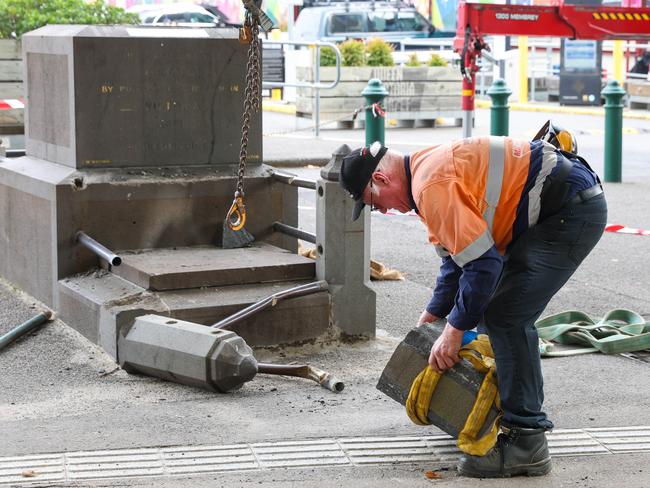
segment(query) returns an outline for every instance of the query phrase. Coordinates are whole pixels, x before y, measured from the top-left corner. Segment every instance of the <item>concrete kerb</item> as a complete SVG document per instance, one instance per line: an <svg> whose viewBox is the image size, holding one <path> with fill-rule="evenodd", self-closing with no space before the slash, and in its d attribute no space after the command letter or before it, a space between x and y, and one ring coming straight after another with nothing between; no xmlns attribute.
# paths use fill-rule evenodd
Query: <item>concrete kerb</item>
<svg viewBox="0 0 650 488"><path fill-rule="evenodd" d="M554 105L530 103L516 103L509 103L510 110L534 112L559 113L578 115L591 115L604 116L604 109L600 108L595 108L577 107ZM292 104L282 104L270 101L263 101L263 111L288 114L292 115L296 115L296 107ZM646 120L650 121L650 113L635 112L627 110L623 112L623 117L629 119L642 120ZM485 109L491 109L491 102L486 100L476 100L475 103L476 108ZM293 165L287 163L288 167Z"/></svg>
<svg viewBox="0 0 650 488"><path fill-rule="evenodd" d="M604 116L604 109L600 107L594 108L553 105L530 103L519 103L515 102L509 104L509 109L515 111L555 113L578 115L587 115ZM633 112L628 110L623 112L623 117L628 119L643 120L650 120L650 113ZM475 103L476 108L487 109L491 109L491 102L486 100L476 100Z"/></svg>
<svg viewBox="0 0 650 488"><path fill-rule="evenodd" d="M262 107L264 111L296 115L296 108L295 104L285 103L280 103L275 101L267 100L262 101Z"/></svg>

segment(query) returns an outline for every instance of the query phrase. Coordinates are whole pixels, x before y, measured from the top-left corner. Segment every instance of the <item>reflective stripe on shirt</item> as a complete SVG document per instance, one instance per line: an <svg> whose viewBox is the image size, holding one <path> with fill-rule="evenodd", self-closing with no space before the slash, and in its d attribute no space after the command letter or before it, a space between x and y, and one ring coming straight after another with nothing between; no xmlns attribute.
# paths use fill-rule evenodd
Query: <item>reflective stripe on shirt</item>
<svg viewBox="0 0 650 488"><path fill-rule="evenodd" d="M544 142L542 149L542 162L540 170L536 177L534 185L530 190L528 194L528 226L531 227L537 224L541 209L541 193L545 179L550 174L557 164L557 154L554 146Z"/></svg>
<svg viewBox="0 0 650 488"><path fill-rule="evenodd" d="M438 256L442 258L447 257L450 255L449 251L442 246L440 245L434 245L435 250Z"/></svg>
<svg viewBox="0 0 650 488"><path fill-rule="evenodd" d="M477 258L483 254L494 245L494 241L492 233L494 218L502 190L505 161L505 139L502 137L490 137L489 142L489 159L486 180L486 186L484 199L487 204L487 206L483 212L483 218L486 222L488 229L473 242L467 246L460 252L452 257L455 263L462 267L467 263Z"/></svg>
<svg viewBox="0 0 650 488"><path fill-rule="evenodd" d="M459 266L461 267L479 257L489 250L495 244L490 229L486 229L478 238L460 252L452 256L453 261Z"/></svg>
<svg viewBox="0 0 650 488"><path fill-rule="evenodd" d="M501 195L503 180L505 161L505 140L501 137L490 137L489 146L489 159L485 198L487 206L483 213L483 217L487 224L490 232L492 232L495 212Z"/></svg>

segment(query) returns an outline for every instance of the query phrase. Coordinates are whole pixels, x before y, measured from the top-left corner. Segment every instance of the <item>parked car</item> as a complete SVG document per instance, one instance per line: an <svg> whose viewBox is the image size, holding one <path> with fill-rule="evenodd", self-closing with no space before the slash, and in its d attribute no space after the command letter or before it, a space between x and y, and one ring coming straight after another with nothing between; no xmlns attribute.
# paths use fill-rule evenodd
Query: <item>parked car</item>
<svg viewBox="0 0 650 488"><path fill-rule="evenodd" d="M296 21L294 29L295 40L310 41L315 40L337 42L352 38L364 39L374 37L381 37L388 41L396 41L407 38L425 38L434 36L435 30L433 25L411 5L396 3L372 2L339 2L312 6L303 8Z"/></svg>
<svg viewBox="0 0 650 488"><path fill-rule="evenodd" d="M141 5L127 10L137 13L140 17L142 24L151 25L164 25L206 27L225 26L224 21L201 6L194 4L183 4L155 5Z"/></svg>

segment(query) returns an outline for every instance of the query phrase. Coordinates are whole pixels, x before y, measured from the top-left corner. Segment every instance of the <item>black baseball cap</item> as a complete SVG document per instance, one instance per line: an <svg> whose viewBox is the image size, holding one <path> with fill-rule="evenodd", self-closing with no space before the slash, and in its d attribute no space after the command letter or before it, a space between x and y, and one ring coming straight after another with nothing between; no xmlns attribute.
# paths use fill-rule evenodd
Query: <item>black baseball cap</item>
<svg viewBox="0 0 650 488"><path fill-rule="evenodd" d="M356 220L365 206L365 204L362 199L364 190L370 181L372 175L387 150L388 149L376 140L372 145L354 150L343 158L341 167L339 180L341 185L350 195L356 202L352 215L352 221Z"/></svg>

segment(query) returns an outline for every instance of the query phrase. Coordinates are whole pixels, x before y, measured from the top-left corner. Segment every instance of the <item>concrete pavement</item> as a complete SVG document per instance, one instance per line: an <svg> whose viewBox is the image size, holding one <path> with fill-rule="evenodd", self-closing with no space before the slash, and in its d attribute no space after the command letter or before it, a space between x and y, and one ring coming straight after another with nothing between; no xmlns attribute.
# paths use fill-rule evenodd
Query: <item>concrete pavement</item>
<svg viewBox="0 0 650 488"><path fill-rule="evenodd" d="M0 352L0 463L13 456L20 467L29 465L27 456L44 455L63 459L65 471L59 481L46 481L43 467L35 478L22 478L0 486L33 482L45 486L246 486L428 486L435 483L450 486L561 486L618 487L623 479L628 487L650 487L650 474L646 468L650 455L650 417L647 413L650 363L621 356L587 355L578 357L545 359L546 409L561 435L563 429L575 429L578 434L566 441L569 457L557 457L553 474L547 478L488 481L464 480L453 473L453 451L433 447L431 458L401 457L402 462L383 461L370 466L352 461L328 467L325 454L301 467L272 467L255 452L258 444L271 444L281 459L288 459L286 443L298 443L297 453L306 453L305 442L343 445L345 459L351 460L350 439L387 442L441 435L439 430L411 425L402 407L378 392L374 386L393 349L414 323L429 298L438 263L421 224L414 217L372 215L372 256L406 275L406 281L373 283L378 296L378 335L375 340L357 344L328 344L297 349L260 351L259 358L270 361L308 361L341 377L347 383L343 393L334 394L302 380L259 376L236 393L219 395L118 371L108 356L61 322L55 322ZM570 282L551 302L546 313L576 308L597 316L616 306L633 309L650 318L650 285L647 280L649 237L607 233ZM363 143L363 131L326 130L318 140L300 129L305 123L282 114L266 114L264 149L266 161L289 164L297 159L319 165L341 142ZM649 206L650 178L643 135L626 134L624 141L624 183L606 185L611 222L650 230ZM204 466L207 473L173 474L168 464L136 459L152 448L158 461L173 452L217 451L242 445L252 447L257 468L227 469L230 461ZM0 334L31 316L40 305L5 282L0 286ZM387 143L408 152L428 143L459 138L459 128L389 129ZM512 134L530 138L547 114L512 115ZM314 231L314 193L300 189L300 227ZM600 137L587 133L578 139L596 169L602 170ZM123 479L103 479L96 462L72 463L81 457L115 463L112 475ZM615 428L619 443L600 442L597 433L604 428ZM584 133L598 127L594 117L573 116ZM488 111L477 111L476 134L486 134ZM309 178L317 178L317 167L291 170ZM122 465L103 450L122 450ZM153 478L143 478L154 465L163 471ZM441 480L427 480L426 471L440 472ZM642 129L643 121L631 120L625 124ZM367 454L382 453L379 446L373 443ZM140 461L141 468L126 470ZM75 473L86 473L73 482Z"/></svg>

